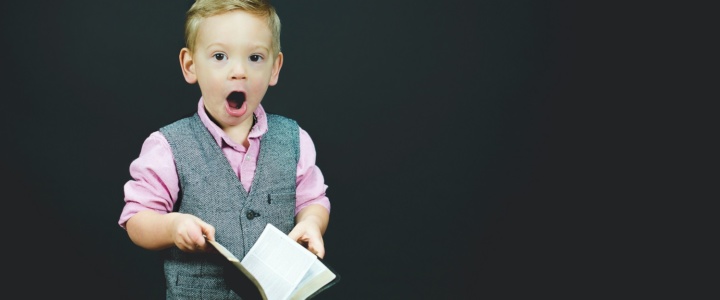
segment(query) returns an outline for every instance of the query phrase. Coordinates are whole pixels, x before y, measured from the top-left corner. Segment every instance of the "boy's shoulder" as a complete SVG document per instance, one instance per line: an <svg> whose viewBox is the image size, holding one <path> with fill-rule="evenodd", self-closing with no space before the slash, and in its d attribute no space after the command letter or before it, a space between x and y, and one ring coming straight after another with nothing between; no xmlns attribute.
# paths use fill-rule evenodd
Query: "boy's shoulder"
<svg viewBox="0 0 720 300"><path fill-rule="evenodd" d="M200 121L199 116L196 111L182 116L167 124L163 126L161 126L160 131L163 132L168 130L168 129L188 126L191 122L198 121Z"/></svg>
<svg viewBox="0 0 720 300"><path fill-rule="evenodd" d="M298 124L297 123L294 119L286 116L273 113L266 112L265 114L268 121L269 123L272 118L272 121L277 122L286 122Z"/></svg>

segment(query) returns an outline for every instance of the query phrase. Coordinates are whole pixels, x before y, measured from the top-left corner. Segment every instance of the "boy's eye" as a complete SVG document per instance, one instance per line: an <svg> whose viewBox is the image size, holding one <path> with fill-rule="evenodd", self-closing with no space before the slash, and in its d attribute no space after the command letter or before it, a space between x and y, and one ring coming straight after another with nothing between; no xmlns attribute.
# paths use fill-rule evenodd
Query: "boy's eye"
<svg viewBox="0 0 720 300"><path fill-rule="evenodd" d="M263 59L262 58L260 55L252 55L249 57L252 62L257 62Z"/></svg>
<svg viewBox="0 0 720 300"><path fill-rule="evenodd" d="M225 54L221 53L215 53L214 55L213 53L213 57L217 60L220 61L225 59L226 58Z"/></svg>

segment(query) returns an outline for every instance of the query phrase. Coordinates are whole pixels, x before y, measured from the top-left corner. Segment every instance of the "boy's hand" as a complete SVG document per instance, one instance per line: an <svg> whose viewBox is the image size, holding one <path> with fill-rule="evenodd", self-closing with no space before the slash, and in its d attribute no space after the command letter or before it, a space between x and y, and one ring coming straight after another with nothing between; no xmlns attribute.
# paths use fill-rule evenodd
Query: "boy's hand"
<svg viewBox="0 0 720 300"><path fill-rule="evenodd" d="M316 222L308 221L299 221L288 235L292 239L296 241L305 247L310 251L320 258L323 258L325 253L324 244L320 227L318 225Z"/></svg>
<svg viewBox="0 0 720 300"><path fill-rule="evenodd" d="M174 244L182 251L187 252L203 252L215 250L213 246L206 242L206 238L214 241L215 228L211 225L203 221L198 217L188 214L180 214L174 219L172 228L173 232L171 233Z"/></svg>

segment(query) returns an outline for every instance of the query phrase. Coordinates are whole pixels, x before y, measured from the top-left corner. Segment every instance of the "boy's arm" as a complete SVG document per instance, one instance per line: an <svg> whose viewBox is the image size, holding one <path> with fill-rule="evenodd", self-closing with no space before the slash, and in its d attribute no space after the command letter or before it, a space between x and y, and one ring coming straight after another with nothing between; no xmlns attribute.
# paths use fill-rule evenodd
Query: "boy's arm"
<svg viewBox="0 0 720 300"><path fill-rule="evenodd" d="M329 211L323 206L319 204L312 204L300 210L296 216L296 225L288 235L294 240L297 241L319 257L323 259L325 252L323 239L322 237L326 230L329 222Z"/></svg>
<svg viewBox="0 0 720 300"><path fill-rule="evenodd" d="M126 225L127 231L130 238L135 244L143 248L151 250L159 250L175 246L185 252L202 252L212 248L205 241L205 237L214 240L214 236L215 230L213 226L192 215L174 212L166 214L161 214L151 210L144 210L137 213L129 219Z"/></svg>

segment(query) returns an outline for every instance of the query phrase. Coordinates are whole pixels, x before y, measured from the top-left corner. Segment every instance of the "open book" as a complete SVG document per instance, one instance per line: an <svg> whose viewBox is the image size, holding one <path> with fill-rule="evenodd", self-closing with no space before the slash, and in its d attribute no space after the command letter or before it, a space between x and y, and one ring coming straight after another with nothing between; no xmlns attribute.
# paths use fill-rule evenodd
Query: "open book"
<svg viewBox="0 0 720 300"><path fill-rule="evenodd" d="M295 300L309 299L338 281L339 277L314 254L271 224L267 224L265 229L245 257L241 261L222 245L215 241L208 240L217 250L254 282L265 300L284 300L288 299Z"/></svg>

